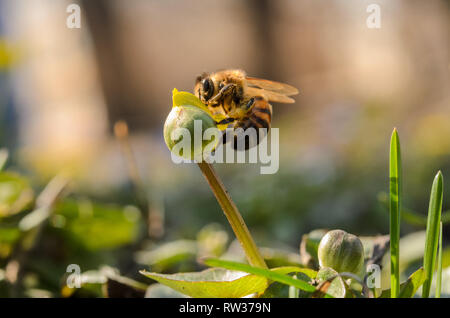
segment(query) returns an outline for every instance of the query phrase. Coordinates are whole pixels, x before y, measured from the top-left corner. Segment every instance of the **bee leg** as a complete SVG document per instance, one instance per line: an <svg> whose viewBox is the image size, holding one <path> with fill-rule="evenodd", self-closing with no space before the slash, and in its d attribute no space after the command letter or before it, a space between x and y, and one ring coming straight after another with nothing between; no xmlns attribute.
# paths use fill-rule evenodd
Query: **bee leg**
<svg viewBox="0 0 450 318"><path fill-rule="evenodd" d="M231 139L228 133L228 130L224 130L222 134L222 143L225 144L226 144L231 141ZM234 122L236 119L237 118L229 117L215 123L218 125L228 124ZM234 136L233 137L234 139Z"/></svg>
<svg viewBox="0 0 450 318"><path fill-rule="evenodd" d="M232 90L235 89L236 85L237 84L231 83L226 85L222 88L220 90L217 94L208 101L208 103L213 103L221 99L221 98Z"/></svg>
<svg viewBox="0 0 450 318"><path fill-rule="evenodd" d="M244 108L246 111L250 110L252 106L253 106L255 102L255 98L253 96L247 103L244 107Z"/></svg>

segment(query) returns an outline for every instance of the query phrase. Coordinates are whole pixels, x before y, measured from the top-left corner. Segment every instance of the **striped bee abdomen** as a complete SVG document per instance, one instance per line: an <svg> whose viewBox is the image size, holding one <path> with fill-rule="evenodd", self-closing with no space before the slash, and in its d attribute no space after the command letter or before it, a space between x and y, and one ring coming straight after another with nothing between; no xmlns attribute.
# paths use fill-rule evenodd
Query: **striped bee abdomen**
<svg viewBox="0 0 450 318"><path fill-rule="evenodd" d="M236 150L247 150L259 144L262 139L266 136L270 128L272 113L272 108L268 101L262 97L258 96L250 99L249 104L249 110L246 116L234 124L234 135L232 139L232 147ZM224 138L224 142L230 141L230 135Z"/></svg>
<svg viewBox="0 0 450 318"><path fill-rule="evenodd" d="M270 126L272 114L272 108L268 101L262 97L258 96L259 97L254 97L253 105L248 115L250 121L252 126L260 128L270 129Z"/></svg>

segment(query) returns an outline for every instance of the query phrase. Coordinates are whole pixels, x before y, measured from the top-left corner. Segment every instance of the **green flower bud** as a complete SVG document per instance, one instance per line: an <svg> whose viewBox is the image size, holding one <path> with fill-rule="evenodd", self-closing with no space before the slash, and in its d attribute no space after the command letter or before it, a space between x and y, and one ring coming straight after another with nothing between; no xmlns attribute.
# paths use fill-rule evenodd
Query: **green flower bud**
<svg viewBox="0 0 450 318"><path fill-rule="evenodd" d="M342 230L331 230L322 239L319 245L318 252L319 263L321 267L329 267L340 273L343 272L350 272L359 275L363 269L364 259L364 251L363 246L359 238Z"/></svg>
<svg viewBox="0 0 450 318"><path fill-rule="evenodd" d="M205 111L198 107L190 105L173 107L166 120L164 126L164 137L167 147L176 155L190 160L194 159L200 160L204 151L212 152L218 144L220 133L217 129L214 119ZM204 137L204 131L210 128L216 129L218 133L215 135Z"/></svg>

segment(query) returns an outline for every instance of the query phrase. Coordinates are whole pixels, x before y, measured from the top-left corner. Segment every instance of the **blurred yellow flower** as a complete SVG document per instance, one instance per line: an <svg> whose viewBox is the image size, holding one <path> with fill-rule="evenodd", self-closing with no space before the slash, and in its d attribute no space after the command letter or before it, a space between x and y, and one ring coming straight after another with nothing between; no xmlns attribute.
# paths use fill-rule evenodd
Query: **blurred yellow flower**
<svg viewBox="0 0 450 318"><path fill-rule="evenodd" d="M5 40L0 38L0 71L9 68L17 59L18 55L17 51L12 48Z"/></svg>

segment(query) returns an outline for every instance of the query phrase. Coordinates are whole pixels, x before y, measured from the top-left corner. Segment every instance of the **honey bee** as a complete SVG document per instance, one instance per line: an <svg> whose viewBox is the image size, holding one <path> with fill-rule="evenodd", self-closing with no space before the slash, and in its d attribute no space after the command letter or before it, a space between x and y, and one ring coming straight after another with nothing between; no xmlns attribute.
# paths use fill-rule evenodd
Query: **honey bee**
<svg viewBox="0 0 450 318"><path fill-rule="evenodd" d="M244 144L246 150L258 144L264 137L270 128L272 113L272 105L268 102L289 103L294 103L294 99L289 96L298 94L298 90L294 87L283 83L247 76L243 70L235 69L231 69L210 73L204 73L196 78L194 93L204 104L206 104L213 115L219 118L225 118L217 122L218 125L227 125L233 127L234 129L241 128L245 131L250 128L256 129L256 141L252 141L248 135L244 134L245 141ZM223 142L226 143L232 139L225 134L223 134ZM236 135L234 135L234 141L233 146L236 150L238 144ZM261 135L259 128L264 128L264 135Z"/></svg>

